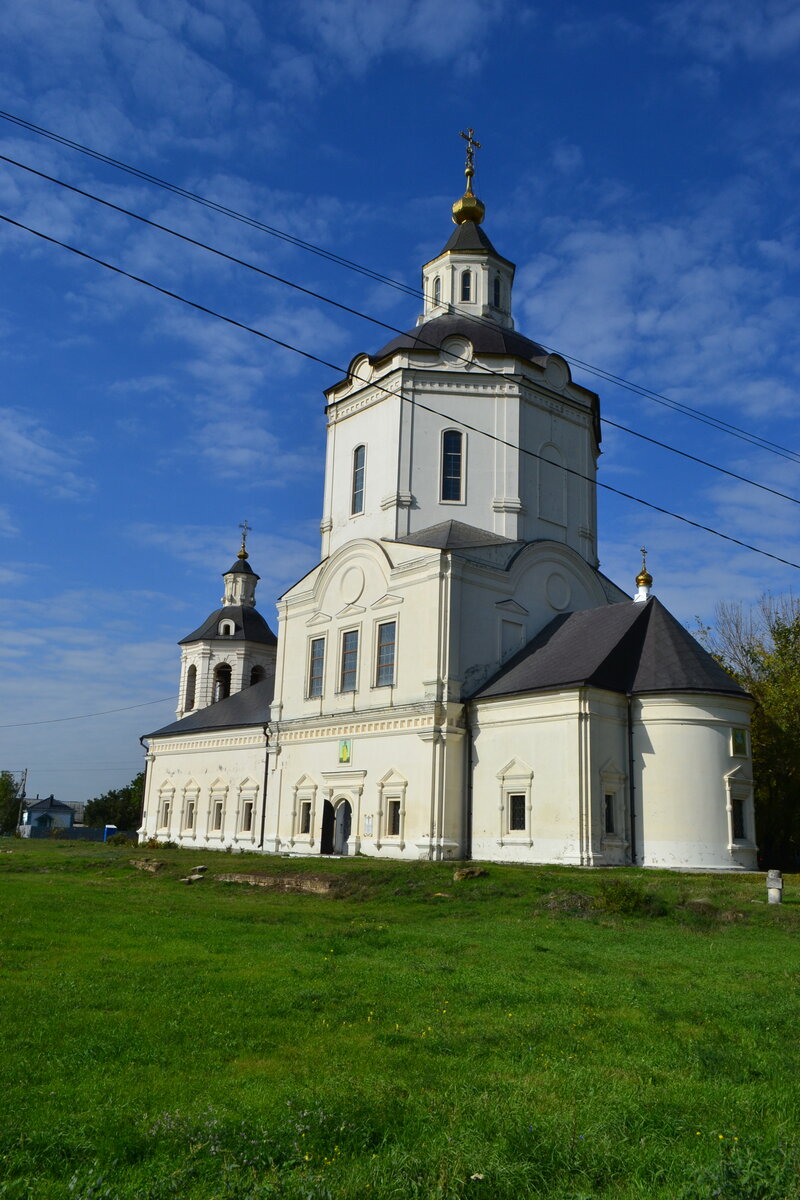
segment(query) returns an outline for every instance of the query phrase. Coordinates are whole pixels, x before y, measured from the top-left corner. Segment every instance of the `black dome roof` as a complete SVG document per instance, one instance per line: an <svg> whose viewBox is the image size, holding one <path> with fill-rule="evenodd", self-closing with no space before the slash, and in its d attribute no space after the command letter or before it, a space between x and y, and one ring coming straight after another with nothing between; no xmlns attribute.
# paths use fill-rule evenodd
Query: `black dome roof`
<svg viewBox="0 0 800 1200"><path fill-rule="evenodd" d="M277 639L265 620L255 608L242 606L227 606L214 611L200 627L179 641L179 645L200 641L218 639L225 642L236 641L248 641L266 644L277 644ZM220 635L218 629L220 621L226 618L234 625L234 632L229 635Z"/></svg>
<svg viewBox="0 0 800 1200"><path fill-rule="evenodd" d="M509 355L533 361L549 357L550 352L530 339L510 329L504 328L489 321L482 321L460 314L447 314L432 319L394 338L369 358L374 363L400 350L417 351L438 351L446 338L456 335L467 338L472 344L477 354Z"/></svg>

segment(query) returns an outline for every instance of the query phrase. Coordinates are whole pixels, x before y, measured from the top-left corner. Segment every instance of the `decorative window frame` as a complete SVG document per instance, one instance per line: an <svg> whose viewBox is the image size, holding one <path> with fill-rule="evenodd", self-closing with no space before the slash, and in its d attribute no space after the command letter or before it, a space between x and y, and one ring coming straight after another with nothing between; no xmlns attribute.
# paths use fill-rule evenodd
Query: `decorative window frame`
<svg viewBox="0 0 800 1200"><path fill-rule="evenodd" d="M377 805L375 825L375 846L379 851L385 842L402 850L405 848L405 835L408 780L393 767L377 783ZM399 829L397 834L390 834L388 830L389 802L399 802Z"/></svg>
<svg viewBox="0 0 800 1200"><path fill-rule="evenodd" d="M498 844L501 848L504 844L524 845L530 848L533 844L533 791L534 771L527 763L515 757L507 763L496 776L498 783ZM525 818L526 822L524 830L510 830L511 813L510 795L525 795Z"/></svg>
<svg viewBox="0 0 800 1200"><path fill-rule="evenodd" d="M753 780L746 775L741 766L737 767L725 776L726 794L726 812L729 853L733 854L742 850L753 850L757 848L754 835L755 827ZM735 818L734 807L737 802L741 804L745 834L743 838L735 838Z"/></svg>
<svg viewBox="0 0 800 1200"><path fill-rule="evenodd" d="M441 276L438 275L434 277L432 285L432 304L435 308L441 306L441 297L442 285Z"/></svg>
<svg viewBox="0 0 800 1200"><path fill-rule="evenodd" d="M395 615L383 616L373 624L372 647L372 654L373 672L371 684L372 688L381 689L396 686L397 676L399 633L399 618ZM392 680L387 683L378 682L378 677L380 665L378 660L380 631L381 627L394 624L394 655L392 665Z"/></svg>
<svg viewBox="0 0 800 1200"><path fill-rule="evenodd" d="M362 666L363 632L361 622L356 625L351 625L339 631L337 663L336 690L336 695L352 695L358 693ZM344 667L343 660L345 635L355 633L357 637L355 676L355 687L344 689L343 684Z"/></svg>
<svg viewBox="0 0 800 1200"><path fill-rule="evenodd" d="M169 831L171 822L174 812L174 806L175 788L171 785L159 788L158 797L158 807L156 815L156 831Z"/></svg>
<svg viewBox="0 0 800 1200"><path fill-rule="evenodd" d="M325 690L325 675L327 663L327 635L316 633L307 638L305 678L305 699L317 700L323 697ZM321 687L319 693L312 693L311 688L312 647L315 642L322 642L323 647L322 658Z"/></svg>
<svg viewBox="0 0 800 1200"><path fill-rule="evenodd" d="M350 517L355 517L363 515L365 511L366 467L366 458L367 448L365 443L360 443L353 448L351 459L350 490ZM359 450L363 452L361 467L357 466L357 457ZM360 488L356 488L356 476L360 471ZM356 508L357 495L360 501L360 506Z"/></svg>
<svg viewBox="0 0 800 1200"><path fill-rule="evenodd" d="M601 850L627 850L629 846L629 816L627 804L628 786L628 776L612 760L600 768L598 781L597 820L598 839ZM605 799L607 795L613 796L613 814L615 828L613 832L606 832Z"/></svg>
<svg viewBox="0 0 800 1200"><path fill-rule="evenodd" d="M228 619L224 619L219 622L218 631L219 636L224 637L232 637L235 632L235 626L234 622Z"/></svg>
<svg viewBox="0 0 800 1200"><path fill-rule="evenodd" d="M216 840L222 841L224 837L227 803L227 798L230 786L222 780L216 780L211 784L210 791L206 839L207 841ZM219 828L213 826L216 805L221 803L221 816Z"/></svg>
<svg viewBox="0 0 800 1200"><path fill-rule="evenodd" d="M309 776L304 774L292 787L291 829L289 841L290 846L294 846L298 842L304 845L313 846L315 838L315 832L318 784ZM306 832L302 832L302 809L305 804L310 805L309 814L309 828Z"/></svg>
<svg viewBox="0 0 800 1200"><path fill-rule="evenodd" d="M181 833L193 835L196 831L201 787L193 779L184 784L183 790L181 812ZM193 811L192 820L188 821L189 805L193 804Z"/></svg>
<svg viewBox="0 0 800 1200"><path fill-rule="evenodd" d="M464 506L467 502L467 460L468 440L466 431L455 426L447 426L440 431L438 492L438 503L446 505L457 505ZM444 443L446 435L454 432L461 437L460 494L459 499L447 499L443 498L445 475L445 450Z"/></svg>
<svg viewBox="0 0 800 1200"><path fill-rule="evenodd" d="M255 842L257 821L259 788L259 783L247 776L238 786L238 790L236 810L236 826L235 841ZM252 804L251 815L251 827L247 831L244 826L245 805Z"/></svg>
<svg viewBox="0 0 800 1200"><path fill-rule="evenodd" d="M459 278L459 303L475 303L475 274L469 266L461 270Z"/></svg>

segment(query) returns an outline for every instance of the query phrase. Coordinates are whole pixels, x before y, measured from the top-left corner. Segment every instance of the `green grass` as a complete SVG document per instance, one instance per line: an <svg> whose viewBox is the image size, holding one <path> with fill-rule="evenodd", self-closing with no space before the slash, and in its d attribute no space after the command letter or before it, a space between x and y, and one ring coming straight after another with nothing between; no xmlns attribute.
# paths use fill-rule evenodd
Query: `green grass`
<svg viewBox="0 0 800 1200"><path fill-rule="evenodd" d="M5 1200L268 1200L535 1198L788 1200L800 1196L797 1081L800 1071L797 1030L800 879L787 878L783 907L766 906L763 875L727 877L489 866L487 876L455 883L452 865L295 860L4 839L0 855L0 1199ZM271 891L215 881L224 870L285 876L324 875L336 883L330 896ZM204 860L210 876L191 888L178 883L188 866ZM135 870L129 860L143 855L163 862L157 875Z"/></svg>

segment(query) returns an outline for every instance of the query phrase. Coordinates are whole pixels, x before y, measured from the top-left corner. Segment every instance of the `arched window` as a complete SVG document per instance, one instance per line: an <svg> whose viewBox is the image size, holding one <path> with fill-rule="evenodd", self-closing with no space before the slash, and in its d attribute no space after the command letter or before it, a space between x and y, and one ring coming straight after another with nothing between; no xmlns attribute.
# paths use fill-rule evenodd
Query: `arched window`
<svg viewBox="0 0 800 1200"><path fill-rule="evenodd" d="M472 272L468 270L462 271L461 282L461 302L470 302L472 299Z"/></svg>
<svg viewBox="0 0 800 1200"><path fill-rule="evenodd" d="M231 622L226 620L221 622L219 626L219 636L232 636L234 633L234 624Z"/></svg>
<svg viewBox="0 0 800 1200"><path fill-rule="evenodd" d="M433 302L435 305L439 305L441 301L441 280L439 276L436 276L433 282Z"/></svg>
<svg viewBox="0 0 800 1200"><path fill-rule="evenodd" d="M352 486L351 515L357 515L364 511L365 456L366 450L364 444L356 447L353 453Z"/></svg>
<svg viewBox="0 0 800 1200"><path fill-rule="evenodd" d="M231 693L232 669L230 664L218 664L214 671L213 680L213 691L212 689L213 703L229 697Z"/></svg>
<svg viewBox="0 0 800 1200"><path fill-rule="evenodd" d="M256 665L251 669L250 678L250 686L252 686L263 681L266 677L266 671L264 666L260 665Z"/></svg>
<svg viewBox="0 0 800 1200"><path fill-rule="evenodd" d="M456 430L447 430L443 433L442 441L441 483L440 494L442 501L461 501L463 490L463 434Z"/></svg>
<svg viewBox="0 0 800 1200"><path fill-rule="evenodd" d="M189 711L193 710L195 706L197 669L195 665L191 665L188 669L186 677L186 686L184 706L185 711Z"/></svg>
<svg viewBox="0 0 800 1200"><path fill-rule="evenodd" d="M501 303L501 285L499 276L495 276L493 284L493 301L494 307L499 308Z"/></svg>

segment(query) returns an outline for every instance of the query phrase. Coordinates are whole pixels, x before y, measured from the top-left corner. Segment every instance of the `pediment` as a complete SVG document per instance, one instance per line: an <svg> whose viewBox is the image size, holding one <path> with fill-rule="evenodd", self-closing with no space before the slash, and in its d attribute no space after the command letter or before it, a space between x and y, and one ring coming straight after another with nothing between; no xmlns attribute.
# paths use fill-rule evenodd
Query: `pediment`
<svg viewBox="0 0 800 1200"><path fill-rule="evenodd" d="M395 606L403 603L404 597L390 593L386 593L369 607L373 610Z"/></svg>
<svg viewBox="0 0 800 1200"><path fill-rule="evenodd" d="M507 600L496 602L495 607L499 610L523 616L528 616L528 610L521 605L516 601L512 599L505 599Z"/></svg>
<svg viewBox="0 0 800 1200"><path fill-rule="evenodd" d="M398 786L407 786L408 780L397 770L394 767L378 780L379 784Z"/></svg>
<svg viewBox="0 0 800 1200"><path fill-rule="evenodd" d="M306 621L306 627L311 627L330 623L331 619L331 616L321 611L316 613Z"/></svg>
<svg viewBox="0 0 800 1200"><path fill-rule="evenodd" d="M337 618L354 616L363 614L366 611L364 607L354 604L348 604L336 613Z"/></svg>
<svg viewBox="0 0 800 1200"><path fill-rule="evenodd" d="M515 757L511 760L498 772L496 777L500 780L515 779L523 779L528 781L533 778L534 773L533 770L525 761Z"/></svg>
<svg viewBox="0 0 800 1200"><path fill-rule="evenodd" d="M316 788L317 786L316 781L311 776L305 773L295 782L293 786L298 789Z"/></svg>

